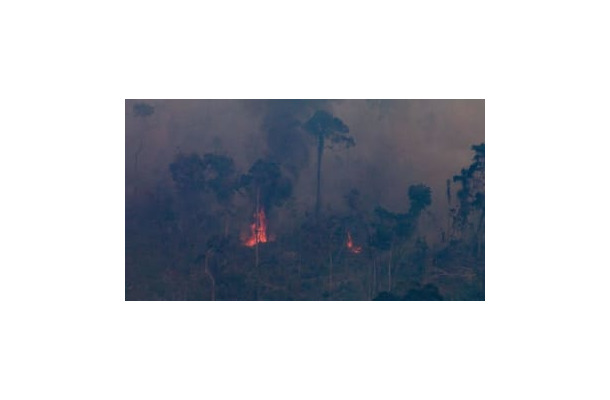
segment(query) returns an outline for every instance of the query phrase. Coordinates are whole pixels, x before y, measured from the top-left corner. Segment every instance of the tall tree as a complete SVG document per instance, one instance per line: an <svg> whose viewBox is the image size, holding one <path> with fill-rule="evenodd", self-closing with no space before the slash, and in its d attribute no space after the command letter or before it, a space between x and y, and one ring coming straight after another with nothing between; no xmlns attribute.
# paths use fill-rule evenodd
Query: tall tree
<svg viewBox="0 0 610 400"><path fill-rule="evenodd" d="M323 110L318 110L304 125L305 130L317 139L317 173L316 196L316 216L319 216L321 200L320 185L321 187L321 164L326 141L330 141L331 145L343 145L348 148L355 145L354 137L348 136L349 128L342 120Z"/></svg>
<svg viewBox="0 0 610 400"><path fill-rule="evenodd" d="M219 230L223 230L224 237L228 237L228 229L229 219L232 212L232 202L233 196L238 186L238 181L233 160L227 156L206 153L203 157L195 153L187 155L180 152L169 166L171 175L178 193L178 199L181 206L181 212L182 216L180 224L181 228L186 231L191 246L200 246L205 232L210 232L214 226ZM214 208L221 211L217 214L213 212ZM222 215L220 220L216 215Z"/></svg>
<svg viewBox="0 0 610 400"><path fill-rule="evenodd" d="M476 218L478 214L478 222L474 234L477 241L484 226L485 204L485 144L482 143L471 147L475 154L470 166L461 170L460 174L453 177L453 182L458 182L461 186L457 193L458 205L454 212L454 227L463 235L467 231L469 226L475 223L471 220Z"/></svg>
<svg viewBox="0 0 610 400"><path fill-rule="evenodd" d="M269 212L272 207L281 205L292 195L292 184L290 180L283 175L280 166L276 163L259 159L252 165L247 174L241 176L240 186L245 188L250 197L255 203L256 207L255 214L255 257L256 291L256 298L259 298L260 277L259 264L259 237L261 218L261 207Z"/></svg>

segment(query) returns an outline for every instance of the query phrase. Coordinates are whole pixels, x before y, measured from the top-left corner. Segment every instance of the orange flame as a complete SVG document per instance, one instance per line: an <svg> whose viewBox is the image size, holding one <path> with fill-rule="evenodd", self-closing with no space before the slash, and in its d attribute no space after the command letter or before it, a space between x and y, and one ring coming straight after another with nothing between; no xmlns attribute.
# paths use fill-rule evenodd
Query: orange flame
<svg viewBox="0 0 610 400"><path fill-rule="evenodd" d="M256 246L259 243L265 243L269 241L267 234L267 226L265 214L263 209L261 208L259 212L254 214L255 222L250 225L250 235L244 243L245 246L252 247Z"/></svg>
<svg viewBox="0 0 610 400"><path fill-rule="evenodd" d="M346 245L349 251L350 251L353 253L358 254L361 252L362 248L359 246L354 246L353 241L351 235L349 231L347 231L347 241Z"/></svg>

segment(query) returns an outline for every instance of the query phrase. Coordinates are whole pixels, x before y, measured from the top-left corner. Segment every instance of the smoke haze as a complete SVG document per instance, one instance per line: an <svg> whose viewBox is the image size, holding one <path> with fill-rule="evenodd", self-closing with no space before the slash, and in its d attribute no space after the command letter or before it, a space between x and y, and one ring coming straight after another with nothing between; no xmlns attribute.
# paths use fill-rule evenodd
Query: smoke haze
<svg viewBox="0 0 610 400"><path fill-rule="evenodd" d="M258 158L267 158L282 164L293 180L295 198L300 209L311 207L315 200L316 142L301 125L317 110L327 110L346 123L356 144L353 148L325 149L322 165L322 207L340 208L344 206L343 196L354 187L361 192L363 204L368 207L378 204L397 210L405 210L408 206L406 190L410 184L424 183L432 188L432 211L442 205L446 208L445 182L469 164L472 154L470 146L484 141L484 100L145 100L126 100L126 188L128 201L135 200L135 194L153 190L156 185L171 182L168 167L178 152L203 154L216 151L234 158L237 170L246 171ZM141 101L154 106L154 113L146 117L136 117L132 107Z"/></svg>

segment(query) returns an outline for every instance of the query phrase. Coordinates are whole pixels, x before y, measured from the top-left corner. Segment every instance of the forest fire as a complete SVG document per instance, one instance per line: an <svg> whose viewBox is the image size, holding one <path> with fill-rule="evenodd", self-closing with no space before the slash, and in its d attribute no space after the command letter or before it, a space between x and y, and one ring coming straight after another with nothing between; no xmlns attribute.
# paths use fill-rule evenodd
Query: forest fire
<svg viewBox="0 0 610 400"><path fill-rule="evenodd" d="M359 246L355 246L353 243L353 241L351 235L349 231L347 231L347 241L346 245L349 251L353 253L358 254L361 252L362 248Z"/></svg>
<svg viewBox="0 0 610 400"><path fill-rule="evenodd" d="M485 99L450 100L368 99L349 100L315 99L204 100L125 99L125 170L124 249L125 301L439 301L485 301ZM423 139L434 136L432 142Z"/></svg>
<svg viewBox="0 0 610 400"><path fill-rule="evenodd" d="M255 222L250 225L250 235L244 243L245 246L252 247L256 246L259 243L265 243L269 241L267 234L267 226L265 214L263 209L261 208L259 212L254 214Z"/></svg>

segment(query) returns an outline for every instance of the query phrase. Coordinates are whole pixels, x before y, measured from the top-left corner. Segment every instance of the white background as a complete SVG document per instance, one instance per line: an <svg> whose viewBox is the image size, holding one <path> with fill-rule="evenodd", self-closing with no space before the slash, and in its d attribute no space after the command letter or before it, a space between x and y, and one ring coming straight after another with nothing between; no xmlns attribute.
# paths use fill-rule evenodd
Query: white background
<svg viewBox="0 0 610 400"><path fill-rule="evenodd" d="M609 113L608 15L599 2L486 1L348 2L310 0L296 4L287 1L157 2L5 2L0 11L1 154L0 399L356 399L394 398L431 399L608 399L608 206L607 202ZM250 302L124 302L124 102L127 98L486 98L487 196L486 301L469 303L363 302L296 303Z"/></svg>

